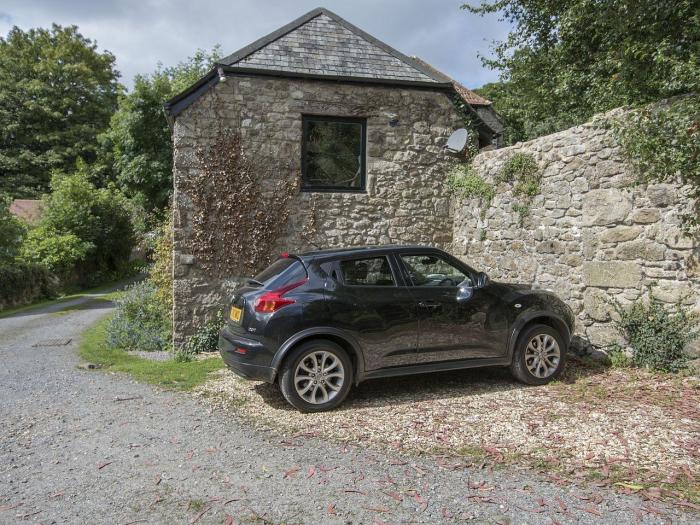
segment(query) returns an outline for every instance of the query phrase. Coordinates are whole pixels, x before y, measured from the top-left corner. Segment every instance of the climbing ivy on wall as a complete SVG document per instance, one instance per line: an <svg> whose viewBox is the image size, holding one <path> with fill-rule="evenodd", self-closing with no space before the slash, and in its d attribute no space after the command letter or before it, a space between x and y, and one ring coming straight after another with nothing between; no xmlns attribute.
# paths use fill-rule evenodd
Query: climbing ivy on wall
<svg viewBox="0 0 700 525"><path fill-rule="evenodd" d="M523 153L517 153L507 159L496 178L498 182L505 182L513 184L513 194L516 199L513 205L513 209L519 216L519 223L522 225L524 218L529 215L531 202L534 197L540 194L540 188L542 175L541 170L535 159L531 154Z"/></svg>
<svg viewBox="0 0 700 525"><path fill-rule="evenodd" d="M508 183L513 185L512 191L515 198L513 209L519 216L520 225L529 213L532 199L540 193L542 170L533 156L526 153L517 153L508 158L495 177L495 183ZM454 194L465 198L479 198L482 218L490 205L496 193L494 185L480 176L470 164L465 163L457 166L452 172L448 180L451 189Z"/></svg>
<svg viewBox="0 0 700 525"><path fill-rule="evenodd" d="M624 157L633 167L640 183L657 182L681 182L690 186L691 190L690 198L695 200L694 210L683 217L683 224L687 232L697 231L700 226L700 95L687 95L664 103L651 105L629 112L613 123Z"/></svg>
<svg viewBox="0 0 700 525"><path fill-rule="evenodd" d="M495 195L495 190L492 184L479 175L470 164L464 163L456 166L452 171L448 179L448 183L451 190L455 195L466 198L479 198L482 210L482 214L490 206L491 202Z"/></svg>
<svg viewBox="0 0 700 525"><path fill-rule="evenodd" d="M470 161L479 151L479 136L475 121L465 103L460 97L454 95L449 98L462 119L464 128L467 129L469 138L465 150L461 153L462 161Z"/></svg>
<svg viewBox="0 0 700 525"><path fill-rule="evenodd" d="M199 266L213 277L221 277L235 275L249 275L258 271L271 262L273 248L287 227L291 202L298 192L299 175L291 167L279 162L256 158L254 166L243 150L240 134L231 130L221 129L209 147L197 147L196 154L199 169L183 180L180 189L192 202L191 219L192 231L187 242L188 251L194 255Z"/></svg>

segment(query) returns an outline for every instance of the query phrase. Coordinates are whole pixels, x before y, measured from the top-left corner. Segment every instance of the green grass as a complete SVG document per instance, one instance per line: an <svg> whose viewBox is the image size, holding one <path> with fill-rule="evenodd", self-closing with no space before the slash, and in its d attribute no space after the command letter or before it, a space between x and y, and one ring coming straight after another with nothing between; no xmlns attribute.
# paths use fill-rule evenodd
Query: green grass
<svg viewBox="0 0 700 525"><path fill-rule="evenodd" d="M127 373L139 381L179 390L190 390L206 381L208 374L224 367L223 360L219 357L188 362L162 361L153 361L132 355L122 350L109 349L106 344L106 329L111 316L107 316L89 328L84 332L79 348L79 354L82 359L98 365L102 368L110 371Z"/></svg>
<svg viewBox="0 0 700 525"><path fill-rule="evenodd" d="M8 309L0 310L0 318L6 317L12 315L26 312L55 304L59 304L81 298L107 290L117 285L121 280L104 284L91 288L82 290L72 289L57 297L52 299L46 299L17 307ZM101 297L102 299L111 300L120 292L114 291Z"/></svg>

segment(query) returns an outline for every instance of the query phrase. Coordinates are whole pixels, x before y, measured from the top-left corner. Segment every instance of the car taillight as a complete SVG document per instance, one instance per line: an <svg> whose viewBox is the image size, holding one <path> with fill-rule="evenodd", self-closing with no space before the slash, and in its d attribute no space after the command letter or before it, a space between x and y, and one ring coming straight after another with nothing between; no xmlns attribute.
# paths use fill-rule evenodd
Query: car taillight
<svg viewBox="0 0 700 525"><path fill-rule="evenodd" d="M256 299L254 307L256 312L265 313L272 313L286 306L296 302L292 299L281 297L287 292L304 284L309 280L306 277L305 279L265 293Z"/></svg>

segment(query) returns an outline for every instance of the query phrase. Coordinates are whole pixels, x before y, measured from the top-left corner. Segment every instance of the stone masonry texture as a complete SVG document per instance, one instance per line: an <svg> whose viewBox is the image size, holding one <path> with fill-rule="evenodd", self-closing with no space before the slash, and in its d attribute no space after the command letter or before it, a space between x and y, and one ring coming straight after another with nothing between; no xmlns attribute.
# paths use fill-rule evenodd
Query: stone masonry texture
<svg viewBox="0 0 700 525"><path fill-rule="evenodd" d="M367 118L367 191L363 193L299 193L292 204L287 232L277 245L270 247L270 254L352 245L369 245L391 243L418 243L449 248L453 233L451 197L444 182L454 160L442 147L450 133L464 124L446 93L432 90L236 75L217 85L176 117L173 130L174 150L174 343L179 345L201 325L223 307L243 276L235 267L225 279L213 279L199 267L196 259L186 248L191 231L191 201L181 189L184 181L200 168L196 150L211 144L219 129L239 130L247 157L261 164L279 166L270 177L301 177L302 115L358 116ZM318 232L310 238L301 233L314 211ZM211 195L212 199L235 199L236 195Z"/></svg>
<svg viewBox="0 0 700 525"><path fill-rule="evenodd" d="M609 123L622 113L616 110L583 125L507 148L481 153L473 160L476 172L496 186L496 197L484 213L474 200L455 200L453 251L457 256L499 280L527 283L554 291L572 307L577 316L577 335L586 343L602 349L621 340L613 324L615 313L610 302L616 300L623 305L648 294L648 286L653 286L655 296L668 303L680 300L700 310L700 267L697 241L683 235L680 226L682 214L691 210L686 187L670 184L639 184L631 168L623 160ZM531 200L528 213L522 220L513 207L521 199L513 196L511 183L496 183L496 177L505 162L516 153L532 154L542 172L541 192Z"/></svg>
<svg viewBox="0 0 700 525"><path fill-rule="evenodd" d="M225 305L231 293L244 276L234 267L226 278L214 279L201 269L186 247L191 231L191 202L180 186L199 169L195 151L210 144L220 128L240 131L246 154L257 162L282 166L269 177L301 177L302 114L366 117L367 121L367 191L363 193L299 193L295 198L286 232L270 253L359 245L414 243L444 248L496 280L525 283L555 291L577 313L577 334L585 344L602 348L619 341L609 300L615 299L624 305L646 294L651 284L657 297L669 303L681 300L700 309L700 271L698 243L681 233L681 215L691 210L686 188L671 184L639 185L630 167L623 160L608 123L615 113L603 115L586 124L507 148L483 152L472 161L477 172L496 187L496 196L485 210L477 200L452 197L446 182L455 159L442 149L449 134L464 124L445 93L430 90L251 76L233 76L213 88L178 116L174 125L174 339L177 346ZM530 201L528 214L523 217L512 207L519 202L512 194L512 183L496 183L496 175L507 160L517 152L533 154L542 172L541 192ZM314 215L317 232L310 237L301 233ZM211 199L236 199L235 195L212 195Z"/></svg>

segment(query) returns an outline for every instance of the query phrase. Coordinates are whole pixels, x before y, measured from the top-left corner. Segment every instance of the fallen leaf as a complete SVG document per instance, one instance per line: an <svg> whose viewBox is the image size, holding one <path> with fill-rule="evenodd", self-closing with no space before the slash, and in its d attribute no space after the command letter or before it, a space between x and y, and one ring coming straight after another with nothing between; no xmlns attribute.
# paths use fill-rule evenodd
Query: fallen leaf
<svg viewBox="0 0 700 525"><path fill-rule="evenodd" d="M225 515L225 520L224 525L233 525L233 523L234 519L232 515L228 514Z"/></svg>
<svg viewBox="0 0 700 525"><path fill-rule="evenodd" d="M394 499L399 502L401 502L403 501L403 497L397 493L392 491L382 491L384 494Z"/></svg>
<svg viewBox="0 0 700 525"><path fill-rule="evenodd" d="M654 514L658 516L664 516L665 514L661 511L660 510L655 508L648 505L641 506L642 510L643 510L651 514Z"/></svg>
<svg viewBox="0 0 700 525"><path fill-rule="evenodd" d="M203 509L189 522L190 524L191 525L195 523L201 519L206 513L210 511L212 507L210 506Z"/></svg>
<svg viewBox="0 0 700 525"><path fill-rule="evenodd" d="M615 486L619 486L623 488L629 489L633 491L637 491L641 490L645 487L644 486L636 484L622 482L618 482L614 483Z"/></svg>
<svg viewBox="0 0 700 525"><path fill-rule="evenodd" d="M332 514L332 515L336 514L335 509L336 507L334 503L328 505L327 510L328 514Z"/></svg>
<svg viewBox="0 0 700 525"><path fill-rule="evenodd" d="M602 514L596 509L592 507L573 507L579 510L581 510L590 514L598 516L602 516Z"/></svg>
<svg viewBox="0 0 700 525"><path fill-rule="evenodd" d="M290 478L296 475L299 471L299 467L294 467L292 468L284 471L283 478L284 479Z"/></svg>
<svg viewBox="0 0 700 525"><path fill-rule="evenodd" d="M420 494L416 493L413 497L414 501L420 505L420 510L421 512L425 511L428 505L428 503Z"/></svg>
<svg viewBox="0 0 700 525"><path fill-rule="evenodd" d="M692 509L700 511L700 505L695 504L690 502L686 500L681 500L679 501L674 501L673 504L686 507L692 508Z"/></svg>

